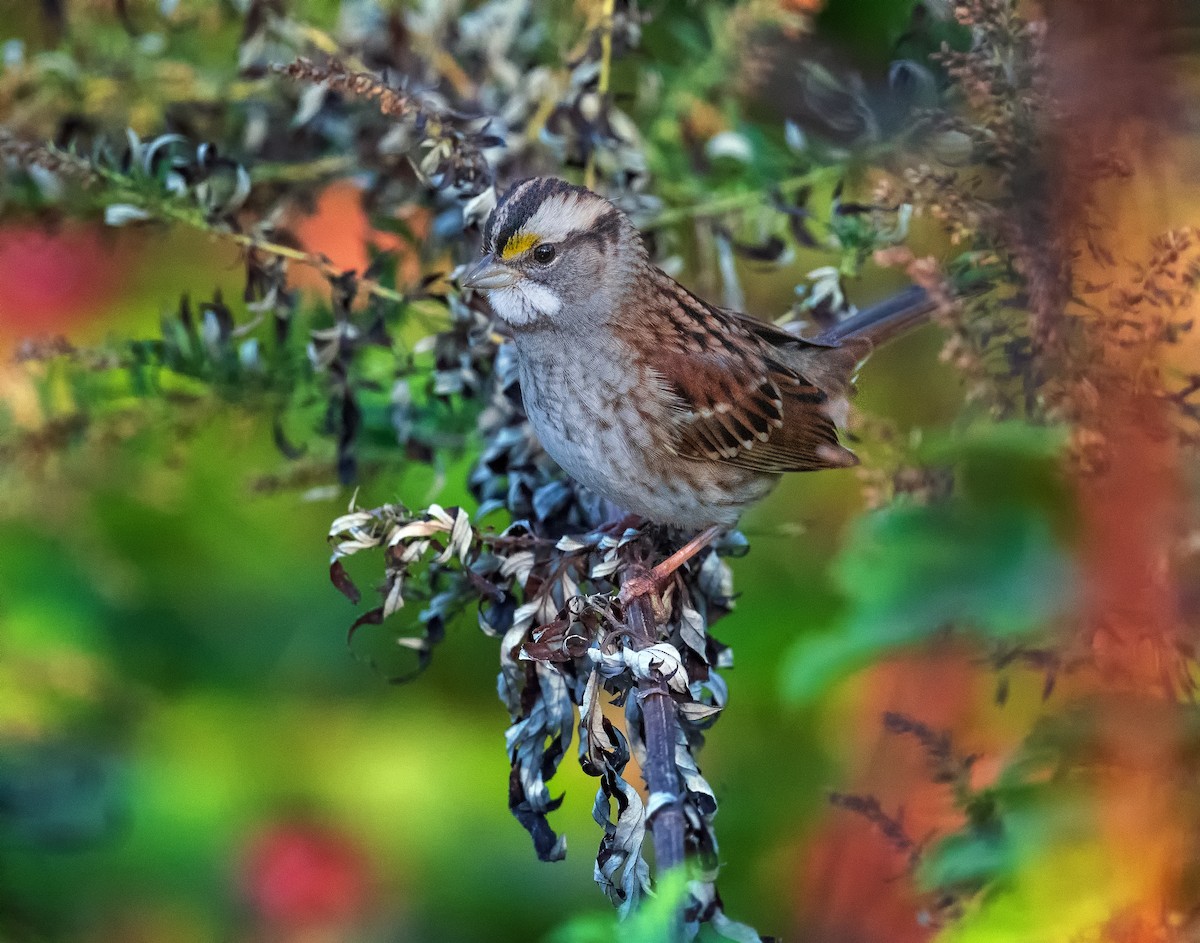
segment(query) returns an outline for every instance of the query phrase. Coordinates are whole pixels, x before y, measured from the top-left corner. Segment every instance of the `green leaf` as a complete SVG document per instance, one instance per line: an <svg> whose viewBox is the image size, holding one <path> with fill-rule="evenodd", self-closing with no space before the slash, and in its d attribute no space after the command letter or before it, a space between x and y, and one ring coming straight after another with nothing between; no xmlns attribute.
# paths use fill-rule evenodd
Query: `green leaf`
<svg viewBox="0 0 1200 943"><path fill-rule="evenodd" d="M1062 476L1059 458L1067 439L1065 428L1039 426L1013 421L977 425L955 434L928 437L918 451L919 459L930 465L956 465L958 493L978 505L997 508L1017 505L1038 511L1059 531L1069 529L1074 516L1069 486Z"/></svg>
<svg viewBox="0 0 1200 943"><path fill-rule="evenodd" d="M832 572L848 603L842 624L825 636L802 639L785 662L784 689L792 700L811 701L844 675L904 646L916 644L949 627L963 628L992 639L1029 637L1072 602L1072 568L1063 536L1064 492L1053 461L1046 458L1055 440L1039 429L1007 428L961 438L956 457L945 443L930 450L941 457L959 459L960 493L933 506L897 505L860 519Z"/></svg>
<svg viewBox="0 0 1200 943"><path fill-rule="evenodd" d="M676 915L680 907L685 905L687 893L687 874L681 869L664 875L657 883L655 894L646 898L640 908L623 921L612 913L598 913L579 916L553 930L544 943L671 943L675 939Z"/></svg>
<svg viewBox="0 0 1200 943"><path fill-rule="evenodd" d="M1095 811L1089 799L1089 791L1058 781L1050 785L1044 782L1024 783L995 790L993 816L979 824L971 824L941 840L924 856L917 877L922 887L929 889L982 884L1008 878L1031 860L1045 856L1060 846L1070 847L1094 839Z"/></svg>
<svg viewBox="0 0 1200 943"><path fill-rule="evenodd" d="M832 0L822 8L817 20L818 35L853 50L860 58L885 62L889 59L894 45L904 33L910 21L914 0Z"/></svg>

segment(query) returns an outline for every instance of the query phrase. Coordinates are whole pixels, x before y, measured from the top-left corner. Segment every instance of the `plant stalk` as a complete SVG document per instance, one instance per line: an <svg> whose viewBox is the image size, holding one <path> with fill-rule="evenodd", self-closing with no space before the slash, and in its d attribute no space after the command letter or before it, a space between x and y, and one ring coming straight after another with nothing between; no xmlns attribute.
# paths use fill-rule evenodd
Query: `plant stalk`
<svg viewBox="0 0 1200 943"><path fill-rule="evenodd" d="M676 721L675 705L665 684L648 680L639 683L644 730L645 759L643 773L650 795L666 794L678 797L674 801L658 809L651 821L657 875L662 875L679 867L684 863L685 841L685 821L679 798L680 782L675 763ZM629 601L627 617L633 640L638 647L654 644L657 639L657 624L650 595L640 594ZM677 930L682 931L681 919Z"/></svg>
<svg viewBox="0 0 1200 943"><path fill-rule="evenodd" d="M608 96L611 70L612 46L612 35L615 0L601 0L600 29L601 55L598 89L602 107ZM594 189L596 172L595 163L595 149L589 152L586 165L584 185L589 189Z"/></svg>

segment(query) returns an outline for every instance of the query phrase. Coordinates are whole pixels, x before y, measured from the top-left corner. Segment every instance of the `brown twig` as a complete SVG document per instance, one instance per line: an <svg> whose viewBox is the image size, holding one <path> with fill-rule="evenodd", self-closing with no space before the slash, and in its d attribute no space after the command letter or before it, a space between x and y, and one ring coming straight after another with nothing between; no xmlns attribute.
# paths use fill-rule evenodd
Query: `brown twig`
<svg viewBox="0 0 1200 943"><path fill-rule="evenodd" d="M369 73L349 70L339 60L331 59L321 66L301 57L285 65L276 64L271 66L272 71L296 80L322 84L332 90L355 97L373 100L380 112L390 117L403 117L417 107L411 96L380 81L378 77Z"/></svg>
<svg viewBox="0 0 1200 943"><path fill-rule="evenodd" d="M210 228L206 230L226 238L250 252L261 252L301 263L314 269L328 280L339 278L347 273L335 265L324 254L316 254L259 238L255 236L220 228ZM357 290L378 298L400 304L406 301L406 295L373 279L362 278L357 282Z"/></svg>
<svg viewBox="0 0 1200 943"><path fill-rule="evenodd" d="M0 160L12 160L19 166L26 168L36 166L55 174L75 180L85 186L92 184L99 178L95 170L86 160L52 145L36 144L15 137L11 132L0 127Z"/></svg>

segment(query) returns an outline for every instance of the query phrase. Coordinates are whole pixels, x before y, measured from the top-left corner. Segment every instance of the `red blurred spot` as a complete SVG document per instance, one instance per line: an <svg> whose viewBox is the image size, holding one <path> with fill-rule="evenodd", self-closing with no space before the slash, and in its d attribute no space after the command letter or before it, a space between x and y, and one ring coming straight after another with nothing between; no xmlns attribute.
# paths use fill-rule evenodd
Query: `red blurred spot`
<svg viewBox="0 0 1200 943"><path fill-rule="evenodd" d="M66 225L53 231L21 223L0 229L0 338L11 339L39 334L64 332L98 314L115 297L128 266L128 254L105 238L101 228L79 225Z"/></svg>
<svg viewBox="0 0 1200 943"><path fill-rule="evenodd" d="M351 839L339 831L315 824L295 822L270 825L251 840L245 856L244 889L252 904L267 923L296 927L348 922L363 916L371 897L372 879L370 863L364 851Z"/></svg>
<svg viewBox="0 0 1200 943"><path fill-rule="evenodd" d="M807 889L820 888L820 900L809 900L811 911L794 933L799 940L819 940L823 943L923 943L932 937L934 931L920 922L921 900L906 869L906 857L894 850L868 821L844 812L806 845L800 884L802 895L815 898Z"/></svg>

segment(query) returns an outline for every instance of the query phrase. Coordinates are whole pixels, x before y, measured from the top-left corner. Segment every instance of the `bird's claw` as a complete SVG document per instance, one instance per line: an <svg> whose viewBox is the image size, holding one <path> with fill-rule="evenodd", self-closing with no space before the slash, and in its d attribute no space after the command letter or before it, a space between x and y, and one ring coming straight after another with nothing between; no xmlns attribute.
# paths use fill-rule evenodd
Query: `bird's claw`
<svg viewBox="0 0 1200 943"><path fill-rule="evenodd" d="M623 582L617 598L626 612L639 598L648 600L656 624L663 624L670 617L670 606L663 595L671 583L672 574L658 574L653 571L642 571L628 576Z"/></svg>
<svg viewBox="0 0 1200 943"><path fill-rule="evenodd" d="M629 576L623 581L618 597L622 604L627 606L639 597L647 596L654 600L660 596L661 592L659 585L651 574Z"/></svg>

